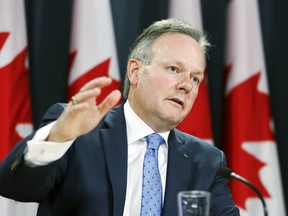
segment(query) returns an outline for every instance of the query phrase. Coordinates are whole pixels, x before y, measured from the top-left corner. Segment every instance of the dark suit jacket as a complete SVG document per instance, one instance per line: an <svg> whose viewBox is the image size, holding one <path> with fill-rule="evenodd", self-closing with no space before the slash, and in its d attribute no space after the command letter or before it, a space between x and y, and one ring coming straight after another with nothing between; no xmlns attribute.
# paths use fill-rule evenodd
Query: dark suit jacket
<svg viewBox="0 0 288 216"><path fill-rule="evenodd" d="M38 215L55 215L104 216L108 215L119 216L123 214L125 199L127 175L127 140L123 104L108 113L97 127L87 134L77 138L73 144L62 158L46 166L30 167L26 165L23 156L26 146L26 141L32 138L34 134L29 136L19 143L15 147L0 166L0 195L20 201L40 202ZM204 190L212 192L211 205L211 216L239 215L238 209L234 206L228 186L227 181L217 176L217 169L226 163L224 154L215 147L197 138L174 129L170 132L168 143L169 143L166 187L165 192L165 201L162 215L177 216L177 192L185 190ZM65 108L65 104L56 104L50 108L43 118L42 126L56 119Z"/></svg>

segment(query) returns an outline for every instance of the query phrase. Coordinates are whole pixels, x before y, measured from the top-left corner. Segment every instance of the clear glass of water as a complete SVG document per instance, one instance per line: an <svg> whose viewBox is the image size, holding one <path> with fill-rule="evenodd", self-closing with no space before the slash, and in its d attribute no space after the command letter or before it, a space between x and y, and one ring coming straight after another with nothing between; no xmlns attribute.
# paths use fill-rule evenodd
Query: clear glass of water
<svg viewBox="0 0 288 216"><path fill-rule="evenodd" d="M210 201L211 193L207 191L193 190L189 191L182 191L178 193L178 208L179 216L209 216L210 205Z"/></svg>

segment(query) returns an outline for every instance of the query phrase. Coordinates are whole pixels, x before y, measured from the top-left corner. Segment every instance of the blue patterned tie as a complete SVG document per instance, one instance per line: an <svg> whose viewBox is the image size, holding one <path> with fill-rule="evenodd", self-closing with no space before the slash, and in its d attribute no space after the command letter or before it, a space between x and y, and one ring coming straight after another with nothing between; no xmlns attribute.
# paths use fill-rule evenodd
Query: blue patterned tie
<svg viewBox="0 0 288 216"><path fill-rule="evenodd" d="M158 149L160 144L164 143L164 139L158 134L151 134L146 137L147 143L147 150L145 154L143 165L143 176L142 193L142 197L141 216L161 216L162 200L162 187L161 178L158 165Z"/></svg>

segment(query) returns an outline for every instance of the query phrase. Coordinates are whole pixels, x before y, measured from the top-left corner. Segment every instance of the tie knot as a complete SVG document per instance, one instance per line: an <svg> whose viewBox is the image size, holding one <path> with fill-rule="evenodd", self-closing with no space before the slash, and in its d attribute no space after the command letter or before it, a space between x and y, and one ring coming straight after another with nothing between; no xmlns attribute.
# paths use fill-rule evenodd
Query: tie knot
<svg viewBox="0 0 288 216"><path fill-rule="evenodd" d="M158 134L154 133L152 134L151 134L147 136L146 135L147 147L149 149L154 149L158 150L159 146L163 143L165 142L162 136Z"/></svg>

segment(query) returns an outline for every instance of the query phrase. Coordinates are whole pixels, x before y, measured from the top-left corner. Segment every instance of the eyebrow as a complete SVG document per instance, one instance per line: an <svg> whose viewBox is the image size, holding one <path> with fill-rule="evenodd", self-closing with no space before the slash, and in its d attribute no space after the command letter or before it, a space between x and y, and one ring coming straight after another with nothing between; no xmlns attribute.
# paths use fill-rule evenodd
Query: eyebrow
<svg viewBox="0 0 288 216"><path fill-rule="evenodd" d="M202 75L204 75L204 70L203 72L199 71L195 71L194 73L193 71L193 74Z"/></svg>
<svg viewBox="0 0 288 216"><path fill-rule="evenodd" d="M185 64L178 60L172 59L173 60L169 59L167 60L166 58L162 63L162 64L167 65L179 65L181 69L182 68L186 68L185 65ZM201 71L196 68L196 70L193 70L192 73L198 75L203 75L204 77L205 71L206 66L203 71Z"/></svg>
<svg viewBox="0 0 288 216"><path fill-rule="evenodd" d="M192 74L196 75L194 74L199 75L203 75L204 77L205 68L204 71L201 71L196 68L196 70L192 70ZM184 64L178 61L175 63L181 66L180 67L186 66Z"/></svg>

